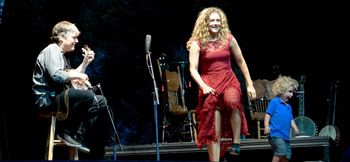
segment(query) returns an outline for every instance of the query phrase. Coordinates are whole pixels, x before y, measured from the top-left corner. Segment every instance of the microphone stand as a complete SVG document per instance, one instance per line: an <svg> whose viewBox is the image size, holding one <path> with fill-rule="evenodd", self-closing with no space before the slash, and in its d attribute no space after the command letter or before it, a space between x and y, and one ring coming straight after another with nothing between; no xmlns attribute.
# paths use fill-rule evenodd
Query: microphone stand
<svg viewBox="0 0 350 162"><path fill-rule="evenodd" d="M153 69L151 58L151 52L148 52L147 50L146 56L146 60L148 69L153 80L154 88L153 97L154 115L155 121L156 139L156 149L157 161L160 161L160 153L159 149L158 134L158 118L157 107L159 104L159 99L158 90L155 79Z"/></svg>

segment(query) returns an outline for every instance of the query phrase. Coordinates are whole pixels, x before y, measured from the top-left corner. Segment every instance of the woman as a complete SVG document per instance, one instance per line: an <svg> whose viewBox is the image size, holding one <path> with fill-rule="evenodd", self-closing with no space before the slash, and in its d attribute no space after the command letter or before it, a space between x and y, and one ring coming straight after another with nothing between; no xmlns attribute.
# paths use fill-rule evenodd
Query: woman
<svg viewBox="0 0 350 162"><path fill-rule="evenodd" d="M232 34L229 28L226 16L220 8L214 7L209 7L200 12L196 21L191 37L187 43L187 47L189 51L190 72L192 77L199 86L198 106L196 110L199 122L198 131L198 147L202 148L203 145L207 145L210 161L219 161L220 157L223 156L227 148L232 145L230 154L235 155L240 155L240 134L249 135L246 119L242 107L240 84L231 67L231 55L234 59L240 69L245 80L248 94L251 99L255 99L256 93L250 75L249 71L239 46L236 40ZM221 141L220 138L232 138L232 141Z"/></svg>

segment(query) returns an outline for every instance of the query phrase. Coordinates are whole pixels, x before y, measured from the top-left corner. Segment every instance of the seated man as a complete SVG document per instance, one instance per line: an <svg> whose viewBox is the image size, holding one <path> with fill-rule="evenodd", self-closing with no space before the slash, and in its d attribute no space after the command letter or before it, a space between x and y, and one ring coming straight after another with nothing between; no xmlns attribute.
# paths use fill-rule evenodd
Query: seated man
<svg viewBox="0 0 350 162"><path fill-rule="evenodd" d="M104 159L104 148L107 144L113 135L112 126L105 97L101 95L97 95L91 90L88 75L85 74L85 70L94 58L94 52L86 46L83 50L84 59L81 65L77 69L72 69L66 57L70 52L74 50L77 43L80 32L74 24L67 21L60 21L52 28L51 43L42 50L37 57L32 79L33 83L32 89L34 94L34 101L39 113L57 113L57 118L61 121L57 123L58 125L57 138L61 140L68 146L77 148L81 151L87 153L87 159Z"/></svg>

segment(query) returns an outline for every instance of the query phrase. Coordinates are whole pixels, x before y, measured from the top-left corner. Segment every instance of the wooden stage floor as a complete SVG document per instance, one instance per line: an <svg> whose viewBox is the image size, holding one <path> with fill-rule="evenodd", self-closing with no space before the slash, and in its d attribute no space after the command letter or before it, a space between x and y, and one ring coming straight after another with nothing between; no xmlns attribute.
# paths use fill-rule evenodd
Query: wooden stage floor
<svg viewBox="0 0 350 162"><path fill-rule="evenodd" d="M106 159L113 160L112 159L126 161L133 160L137 161L141 160L152 161L157 161L157 155L159 155L159 160L164 161L208 161L208 156L206 148L200 150L194 142L177 142L173 143L159 143L159 154L157 154L156 144L142 145L136 145L122 146L123 150L117 149L115 150L113 146L106 148ZM339 161L339 150L335 142L330 137L320 136L315 136L311 137L295 138L291 140L292 152L292 161L321 161L328 162ZM237 157L226 154L222 160L223 161L255 161L259 159L258 161L271 161L273 154L267 139L245 139L241 141L241 155Z"/></svg>

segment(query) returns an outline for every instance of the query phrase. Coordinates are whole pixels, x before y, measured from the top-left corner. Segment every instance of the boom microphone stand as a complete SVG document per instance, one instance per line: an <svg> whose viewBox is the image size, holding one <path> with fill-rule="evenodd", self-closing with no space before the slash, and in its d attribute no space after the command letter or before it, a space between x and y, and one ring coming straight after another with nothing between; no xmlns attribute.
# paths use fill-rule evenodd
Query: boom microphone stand
<svg viewBox="0 0 350 162"><path fill-rule="evenodd" d="M146 59L147 66L149 70L151 76L153 80L154 88L153 96L154 114L155 120L156 138L156 147L157 161L160 161L160 156L158 138L158 120L157 111L157 107L159 104L159 99L158 90L155 79L153 69L151 58L151 52L149 51L151 42L151 37L150 35L146 35L145 45Z"/></svg>

